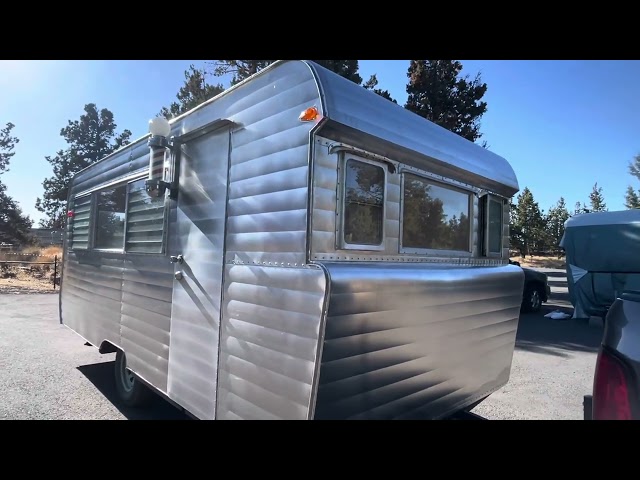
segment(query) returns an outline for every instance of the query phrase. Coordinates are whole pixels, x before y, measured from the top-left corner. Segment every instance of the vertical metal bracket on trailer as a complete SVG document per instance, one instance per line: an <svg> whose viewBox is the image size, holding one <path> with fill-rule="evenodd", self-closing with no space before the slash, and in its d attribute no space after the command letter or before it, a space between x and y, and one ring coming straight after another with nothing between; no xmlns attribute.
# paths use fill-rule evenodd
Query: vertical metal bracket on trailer
<svg viewBox="0 0 640 480"><path fill-rule="evenodd" d="M176 200L178 195L178 186L180 174L180 155L181 145L193 139L227 126L236 125L233 121L226 119L217 119L184 134L167 138L171 132L171 126L167 120L161 117L156 117L149 122L151 134L148 143L150 149L149 172L147 183L147 191L153 196L162 196L168 188L170 199ZM165 176L166 155L168 151L170 158L169 162L171 177L168 182Z"/></svg>

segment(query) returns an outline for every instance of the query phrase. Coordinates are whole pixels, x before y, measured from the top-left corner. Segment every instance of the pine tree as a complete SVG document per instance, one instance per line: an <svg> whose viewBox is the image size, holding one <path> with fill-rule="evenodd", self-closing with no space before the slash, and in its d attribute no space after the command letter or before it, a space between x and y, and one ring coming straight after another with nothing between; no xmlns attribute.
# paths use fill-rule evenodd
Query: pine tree
<svg viewBox="0 0 640 480"><path fill-rule="evenodd" d="M58 151L56 155L44 157L52 165L54 175L43 181L44 195L36 200L36 208L46 214L48 218L41 220L41 226L48 228L62 228L64 224L66 203L71 179L76 173L101 159L123 146L129 144L131 133L128 129L119 134L115 134L117 126L112 112L107 109L98 110L96 104L91 103L84 106L85 113L81 115L79 120L69 121L67 126L61 129L61 135L69 145L67 149Z"/></svg>
<svg viewBox="0 0 640 480"><path fill-rule="evenodd" d="M379 82L378 83L377 75L373 74L368 81L363 84L364 88L368 89L388 100L392 101L393 103L397 104L397 101L393 98L388 90L383 90L379 88L376 88Z"/></svg>
<svg viewBox="0 0 640 480"><path fill-rule="evenodd" d="M405 107L411 111L473 142L479 139L482 135L480 131L480 119L487 110L487 103L482 101L487 89L486 83L482 83L479 73L473 80L468 76L460 76L463 67L459 61L449 60L411 60L407 75L409 80L407 86L408 97Z"/></svg>
<svg viewBox="0 0 640 480"><path fill-rule="evenodd" d="M591 212L591 210L586 207L586 204L584 204L579 201L575 203L574 214L575 215L582 214Z"/></svg>
<svg viewBox="0 0 640 480"><path fill-rule="evenodd" d="M628 209L640 209L640 190L637 194L634 190L632 186L628 186L627 191L625 195L625 207Z"/></svg>
<svg viewBox="0 0 640 480"><path fill-rule="evenodd" d="M606 202L605 204L604 197L602 191L602 187L598 187L597 181L593 187L592 191L589 196L591 209L589 209L593 212L598 212L607 211Z"/></svg>
<svg viewBox="0 0 640 480"><path fill-rule="evenodd" d="M523 258L535 251L541 250L544 246L545 228L545 224L543 216L538 204L535 200L531 191L526 186L523 191L518 195L516 204L512 204L510 232L511 232L511 244L519 250Z"/></svg>
<svg viewBox="0 0 640 480"><path fill-rule="evenodd" d="M170 106L162 108L160 115L168 119L176 117L194 108L207 100L216 96L224 91L222 84L210 85L206 80L206 72L202 69L198 69L192 64L188 70L184 72L185 81L176 96L178 100L177 102L172 102Z"/></svg>
<svg viewBox="0 0 640 480"><path fill-rule="evenodd" d="M635 209L640 208L640 190L637 191L636 192L632 186L628 186L627 191L625 195L625 207L629 209ZM640 153L634 157L634 159L629 165L629 173L633 176L640 181Z"/></svg>
<svg viewBox="0 0 640 480"><path fill-rule="evenodd" d="M16 245L23 245L31 242L30 231L32 224L32 220L28 216L23 214L22 210L12 197L6 194L6 187L0 180L0 243L7 243ZM11 133L15 125L9 121L5 127L0 130L0 176L9 170L9 164L12 158L15 154L15 148L20 140Z"/></svg>
<svg viewBox="0 0 640 480"><path fill-rule="evenodd" d="M559 201L554 206L550 208L545 219L547 237L548 237L550 243L550 247L557 252L561 252L559 246L564 234L564 227L565 223L570 217L564 197L560 197Z"/></svg>

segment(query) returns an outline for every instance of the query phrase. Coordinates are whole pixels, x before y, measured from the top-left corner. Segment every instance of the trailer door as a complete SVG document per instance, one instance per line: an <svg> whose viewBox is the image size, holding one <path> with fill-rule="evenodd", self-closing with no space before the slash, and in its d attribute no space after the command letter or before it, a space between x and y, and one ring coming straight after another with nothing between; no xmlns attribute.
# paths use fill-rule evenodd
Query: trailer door
<svg viewBox="0 0 640 480"><path fill-rule="evenodd" d="M221 296L223 267L228 167L229 159L229 128L223 128L190 140L182 145L178 167L179 183L177 210L169 227L171 260L175 263L174 272L168 369L168 396L200 419L215 419Z"/></svg>

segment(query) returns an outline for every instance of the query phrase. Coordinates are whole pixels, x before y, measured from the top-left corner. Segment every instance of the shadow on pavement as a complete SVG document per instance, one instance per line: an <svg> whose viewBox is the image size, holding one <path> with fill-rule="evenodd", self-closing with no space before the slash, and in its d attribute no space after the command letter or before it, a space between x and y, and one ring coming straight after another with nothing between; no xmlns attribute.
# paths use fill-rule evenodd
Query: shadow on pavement
<svg viewBox="0 0 640 480"><path fill-rule="evenodd" d="M191 418L169 403L160 396L156 396L149 407L143 409L139 409L127 407L121 404L118 398L113 377L114 373L114 361L87 365L77 367L80 372L89 380L93 383L96 388L129 420L188 420Z"/></svg>
<svg viewBox="0 0 640 480"><path fill-rule="evenodd" d="M565 306L554 305L552 301L536 314L521 314L519 323L516 342L516 348L521 350L562 357L569 357L571 352L597 352L602 339L603 331L602 326L590 326L587 321L574 319L560 320L554 320L543 316L554 310L559 310L571 315L572 309Z"/></svg>
<svg viewBox="0 0 640 480"><path fill-rule="evenodd" d="M555 320L543 317L550 312L558 310L573 316L573 309L567 288L566 272L560 271L545 271L549 278L549 283L552 288L552 292L548 302L544 304L540 312L533 314L521 314L517 333L516 348L537 353L568 358L572 352L597 352L601 342L603 333L603 326L589 325L588 321L569 318L565 320Z"/></svg>

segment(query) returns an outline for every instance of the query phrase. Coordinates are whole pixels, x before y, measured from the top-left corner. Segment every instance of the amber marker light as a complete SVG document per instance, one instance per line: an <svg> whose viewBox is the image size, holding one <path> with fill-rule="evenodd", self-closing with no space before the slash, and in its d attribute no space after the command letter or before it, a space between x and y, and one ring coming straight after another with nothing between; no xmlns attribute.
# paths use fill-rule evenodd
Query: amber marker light
<svg viewBox="0 0 640 480"><path fill-rule="evenodd" d="M305 109L299 116L299 120L305 122L313 121L319 118L320 114L318 110L315 106Z"/></svg>

